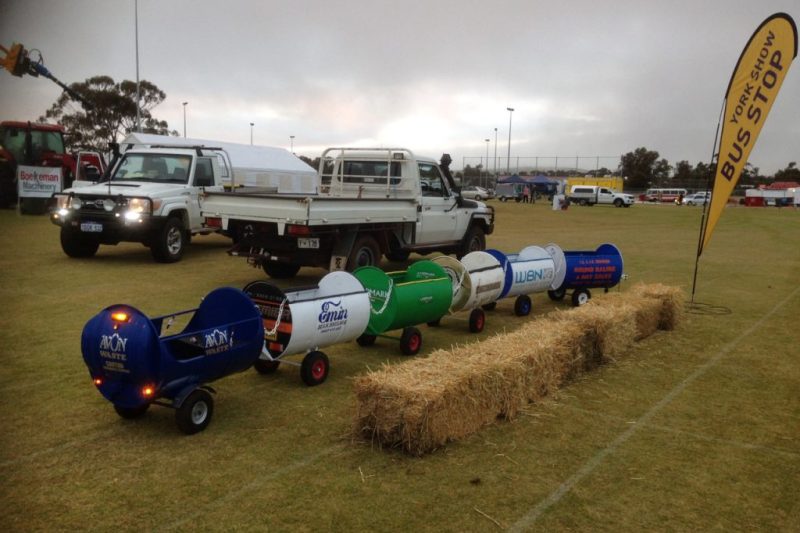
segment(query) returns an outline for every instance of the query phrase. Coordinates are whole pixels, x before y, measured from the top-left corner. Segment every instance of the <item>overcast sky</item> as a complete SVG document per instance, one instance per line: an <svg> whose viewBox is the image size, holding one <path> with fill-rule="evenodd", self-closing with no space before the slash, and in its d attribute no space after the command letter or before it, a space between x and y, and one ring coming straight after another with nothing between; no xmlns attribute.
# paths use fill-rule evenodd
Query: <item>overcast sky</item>
<svg viewBox="0 0 800 533"><path fill-rule="evenodd" d="M509 107L513 107L511 138L512 170L519 156L524 164L554 165L553 156L560 156L559 166L574 166L576 155L582 168L601 166L616 168L620 155L641 146L657 151L672 164L684 159L693 164L710 159L724 92L742 48L756 28L769 15L782 10L800 21L799 0L577 1L369 0L355 1L138 0L140 78L156 83L168 96L153 114L183 134L183 102L186 101L187 136L249 144L251 121L255 144L289 147L292 134L295 152L315 158L327 146L402 146L433 157L449 152L458 166L479 163L487 148L493 162L497 127L497 154L503 169L508 148ZM119 80L136 78L134 0L1 0L0 5L0 43L8 47L13 41L42 52L46 67L67 84L103 73ZM791 68L749 161L768 174L800 159L800 64ZM0 73L0 119L32 120L42 115L62 91L49 80Z"/></svg>

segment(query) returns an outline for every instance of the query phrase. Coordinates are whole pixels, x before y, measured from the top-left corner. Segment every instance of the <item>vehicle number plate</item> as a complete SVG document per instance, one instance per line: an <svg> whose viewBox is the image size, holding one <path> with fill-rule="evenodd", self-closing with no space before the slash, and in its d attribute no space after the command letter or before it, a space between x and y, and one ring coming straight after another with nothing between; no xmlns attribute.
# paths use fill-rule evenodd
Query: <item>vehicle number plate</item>
<svg viewBox="0 0 800 533"><path fill-rule="evenodd" d="M85 222L80 224L81 232L102 232L103 228L102 224L93 222Z"/></svg>
<svg viewBox="0 0 800 533"><path fill-rule="evenodd" d="M298 248L311 249L319 249L319 238L298 238Z"/></svg>

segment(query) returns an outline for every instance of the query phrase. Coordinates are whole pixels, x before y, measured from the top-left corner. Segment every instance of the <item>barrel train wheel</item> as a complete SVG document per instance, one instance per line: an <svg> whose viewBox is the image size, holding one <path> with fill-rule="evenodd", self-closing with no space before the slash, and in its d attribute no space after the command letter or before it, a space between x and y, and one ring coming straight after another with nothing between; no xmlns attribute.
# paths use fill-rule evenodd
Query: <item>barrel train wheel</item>
<svg viewBox="0 0 800 533"><path fill-rule="evenodd" d="M309 386L315 386L323 383L327 378L329 371L329 360L326 354L320 351L310 351L304 358L301 365L301 377L304 383Z"/></svg>
<svg viewBox="0 0 800 533"><path fill-rule="evenodd" d="M560 288L556 290L548 290L548 296L551 300L555 301L559 301L563 300L566 294L566 289Z"/></svg>
<svg viewBox="0 0 800 533"><path fill-rule="evenodd" d="M514 312L516 316L526 316L531 313L532 306L532 302L530 296L526 295L521 295L516 298L514 306Z"/></svg>
<svg viewBox="0 0 800 533"><path fill-rule="evenodd" d="M572 294L572 305L576 307L582 306L588 302L591 298L591 293L589 289L579 288L581 289L575 289Z"/></svg>
<svg viewBox="0 0 800 533"><path fill-rule="evenodd" d="M364 333L355 340L359 346L365 347L374 345L376 340L376 335L372 335Z"/></svg>
<svg viewBox="0 0 800 533"><path fill-rule="evenodd" d="M254 367L257 372L261 374L270 374L275 373L280 365L280 361L274 360L271 361L262 359L257 359L254 364Z"/></svg>
<svg viewBox="0 0 800 533"><path fill-rule="evenodd" d="M176 424L181 431L186 434L195 434L205 429L210 422L213 414L214 404L213 399L210 393L203 389L196 389L187 397L176 411Z"/></svg>
<svg viewBox="0 0 800 533"><path fill-rule="evenodd" d="M469 319L469 331L473 333L479 333L483 331L485 324L485 312L481 309L473 309L470 314Z"/></svg>
<svg viewBox="0 0 800 533"><path fill-rule="evenodd" d="M422 336L420 331L414 327L407 327L403 329L400 341L400 348L402 353L409 356L416 355L420 350L422 346Z"/></svg>

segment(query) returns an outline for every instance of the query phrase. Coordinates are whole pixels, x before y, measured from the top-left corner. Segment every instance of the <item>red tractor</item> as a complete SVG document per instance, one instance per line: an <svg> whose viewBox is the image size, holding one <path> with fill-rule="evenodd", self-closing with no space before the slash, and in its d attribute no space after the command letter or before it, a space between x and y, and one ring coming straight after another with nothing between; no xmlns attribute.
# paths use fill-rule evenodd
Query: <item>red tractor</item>
<svg viewBox="0 0 800 533"><path fill-rule="evenodd" d="M59 125L12 121L0 122L0 207L8 207L16 203L21 180L29 182L38 178L37 170L47 170L51 175L60 176L60 182L42 183L39 190L28 191L24 186L19 200L20 210L24 213L45 213L52 192L58 192L71 186L74 180L97 181L106 168L105 160L99 152L83 152L69 153L65 151L64 128Z"/></svg>
<svg viewBox="0 0 800 533"><path fill-rule="evenodd" d="M97 152L66 153L64 139L64 127L57 125L7 121L0 123L0 207L12 207L19 200L20 210L24 213L44 213L52 194L71 186L74 180L96 181L106 168L102 155ZM91 107L78 94L54 76L44 65L40 53L38 61L33 60L22 44L14 43L8 50L0 44L0 52L5 52L5 57L0 58L0 69L5 68L14 76L21 77L25 75L46 77L60 86L73 98L82 102L85 108Z"/></svg>

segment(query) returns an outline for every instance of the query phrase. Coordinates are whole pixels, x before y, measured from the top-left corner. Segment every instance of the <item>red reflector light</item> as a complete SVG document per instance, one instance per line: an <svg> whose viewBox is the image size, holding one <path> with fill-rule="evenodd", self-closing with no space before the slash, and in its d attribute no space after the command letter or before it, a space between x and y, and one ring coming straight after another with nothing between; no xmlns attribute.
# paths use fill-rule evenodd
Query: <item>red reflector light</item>
<svg viewBox="0 0 800 533"><path fill-rule="evenodd" d="M303 225L288 225L287 229L289 236L306 236L311 234L311 230L309 226Z"/></svg>
<svg viewBox="0 0 800 533"><path fill-rule="evenodd" d="M103 381L101 378L94 378L93 381L94 385L99 387L100 386L102 385Z"/></svg>
<svg viewBox="0 0 800 533"><path fill-rule="evenodd" d="M154 388L151 386L146 386L142 388L142 395L145 397L149 397L153 396L154 392Z"/></svg>
<svg viewBox="0 0 800 533"><path fill-rule="evenodd" d="M206 226L209 227L218 228L222 228L222 219L220 218L206 218Z"/></svg>

